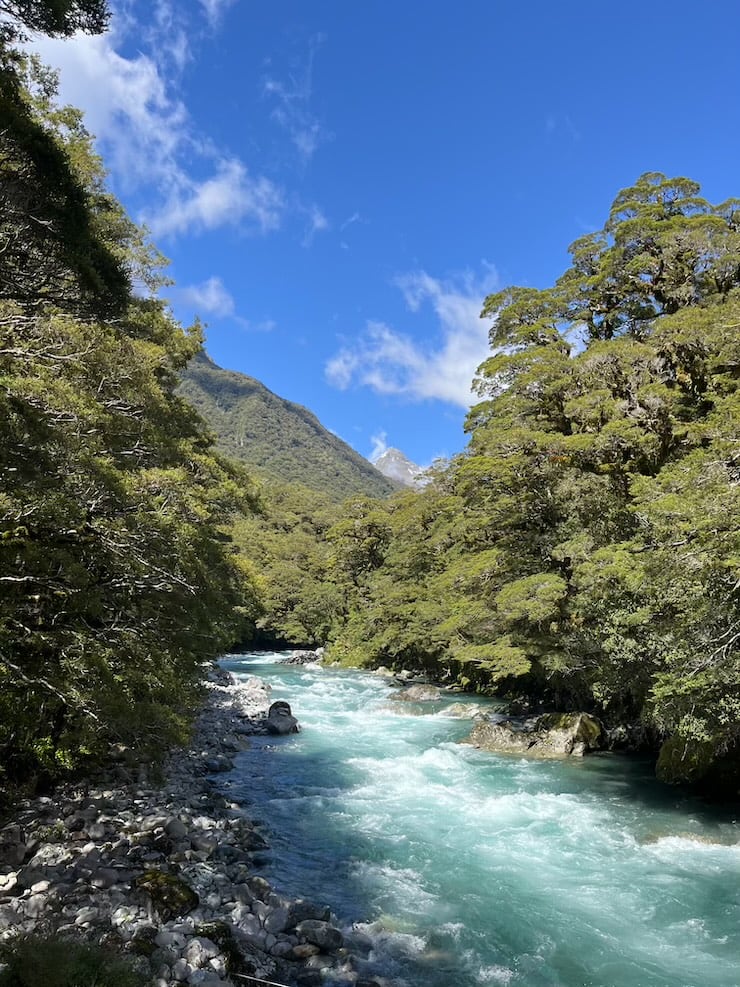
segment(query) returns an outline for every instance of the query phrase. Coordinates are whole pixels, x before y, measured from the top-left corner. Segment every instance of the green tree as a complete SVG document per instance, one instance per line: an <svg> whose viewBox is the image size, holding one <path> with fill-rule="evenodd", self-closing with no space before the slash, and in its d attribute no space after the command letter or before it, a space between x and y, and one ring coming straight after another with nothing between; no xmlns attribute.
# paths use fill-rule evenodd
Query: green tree
<svg viewBox="0 0 740 987"><path fill-rule="evenodd" d="M593 708L612 723L640 719L665 740L657 770L666 780L696 780L730 763L737 777L740 742L738 722L740 615L738 524L738 463L740 347L740 209L735 199L715 206L700 197L698 184L650 172L617 196L603 229L571 245L572 264L550 289L510 287L485 299L482 316L491 319L492 354L480 367L476 384L481 400L468 415L469 447L422 492L388 502L380 552L368 555L372 504L336 527L342 549L336 579L349 603L336 645L361 661L435 665L470 687L527 693L565 708Z"/></svg>
<svg viewBox="0 0 740 987"><path fill-rule="evenodd" d="M38 185L51 179L33 207L34 223L54 231L51 244L27 234L28 217L24 209L4 211L0 254L11 288L0 302L0 414L4 424L0 453L0 759L8 782L55 775L106 755L111 743L125 743L156 753L184 733L200 661L215 655L234 638L240 623L253 617L254 591L247 571L236 559L225 530L236 512L252 510L251 484L238 468L215 456L200 418L176 393L180 370L201 347L200 330L180 328L160 299L134 295L128 286L132 277L152 288L163 283L157 254L104 189L102 169L77 114L54 107L52 81L33 64L18 58L15 70L28 72L13 92L18 120L30 126L44 152L55 146L51 167L38 160ZM17 161L23 158L12 126L6 132L13 152L0 160L0 197L5 204L19 202ZM74 205L82 221L71 233L59 222L68 186L81 191ZM98 249L85 259L77 251L89 233ZM23 255L39 281L21 282ZM101 256L112 274L99 278ZM55 186L58 164L67 185ZM112 304L108 293L112 286L119 292Z"/></svg>
<svg viewBox="0 0 740 987"><path fill-rule="evenodd" d="M70 36L78 31L95 34L101 33L106 29L110 14L107 3L103 0L0 0L0 13L11 19L4 29L19 34L25 29L51 36Z"/></svg>

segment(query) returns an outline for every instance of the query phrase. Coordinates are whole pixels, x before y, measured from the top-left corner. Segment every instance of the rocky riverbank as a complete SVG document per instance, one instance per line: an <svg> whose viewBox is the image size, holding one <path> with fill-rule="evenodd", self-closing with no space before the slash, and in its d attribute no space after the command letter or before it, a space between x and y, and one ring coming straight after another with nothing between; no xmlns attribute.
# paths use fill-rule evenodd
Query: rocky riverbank
<svg viewBox="0 0 740 987"><path fill-rule="evenodd" d="M164 987L253 984L265 980L301 987L316 985L381 986L364 960L371 946L368 939L332 924L328 907L284 897L259 875L260 857L269 848L265 836L250 821L241 807L220 795L215 778L232 768L235 756L249 743L249 735L267 732L270 687L256 677L239 684L217 667L208 672L206 701L188 748L174 753L165 766L162 782L154 785L144 767L138 767L138 782L131 781L128 767L122 762L95 786L69 786L48 797L23 802L0 831L0 941L31 933L63 935L109 945L129 955L149 984Z"/></svg>

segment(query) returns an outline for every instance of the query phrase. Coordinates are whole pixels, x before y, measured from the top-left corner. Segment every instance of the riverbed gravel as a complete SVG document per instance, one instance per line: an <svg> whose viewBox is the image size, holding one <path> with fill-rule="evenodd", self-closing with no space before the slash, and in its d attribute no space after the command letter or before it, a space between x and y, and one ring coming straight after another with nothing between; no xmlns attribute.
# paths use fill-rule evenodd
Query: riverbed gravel
<svg viewBox="0 0 740 987"><path fill-rule="evenodd" d="M270 837L251 821L242 806L227 799L218 790L218 777L229 771L252 734L265 733L271 686L256 677L238 682L217 666L206 669L206 699L187 748L172 753L156 783L145 766L127 762L124 751L119 762L95 785L67 785L50 796L21 802L0 830L0 941L26 933L64 935L112 945L130 956L154 987L256 984L261 980L300 987L353 985L360 987L382 987L367 962L368 944L349 930L339 929L327 906L281 895L259 873Z"/></svg>

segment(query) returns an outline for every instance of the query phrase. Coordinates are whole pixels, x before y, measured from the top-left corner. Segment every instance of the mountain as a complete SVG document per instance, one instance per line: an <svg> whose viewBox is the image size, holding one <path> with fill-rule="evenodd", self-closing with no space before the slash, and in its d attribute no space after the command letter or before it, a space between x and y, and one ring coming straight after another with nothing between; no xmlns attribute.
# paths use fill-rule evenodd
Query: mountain
<svg viewBox="0 0 740 987"><path fill-rule="evenodd" d="M386 477L405 486L416 487L423 485L423 469L405 456L403 452L395 448L389 448L374 462L375 468Z"/></svg>
<svg viewBox="0 0 740 987"><path fill-rule="evenodd" d="M194 358L182 374L179 393L196 408L216 435L218 448L230 456L280 481L299 483L322 492L336 501L358 494L384 498L398 487L347 444L324 428L314 414L302 406L279 397L254 378L218 367L205 353Z"/></svg>

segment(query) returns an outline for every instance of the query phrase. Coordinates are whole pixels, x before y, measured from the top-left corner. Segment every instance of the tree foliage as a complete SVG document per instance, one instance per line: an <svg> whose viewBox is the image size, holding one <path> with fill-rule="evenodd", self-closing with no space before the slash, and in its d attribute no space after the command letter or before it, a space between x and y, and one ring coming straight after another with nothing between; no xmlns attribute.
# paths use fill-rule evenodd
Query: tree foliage
<svg viewBox="0 0 740 987"><path fill-rule="evenodd" d="M199 327L184 331L154 294L133 294L131 281L150 289L162 283L158 255L104 187L104 175L77 113L54 106L52 80L44 71L15 53L12 84L4 94L15 112L4 117L0 177L2 297L0 301L0 602L0 765L10 783L54 776L104 754L114 742L156 751L182 734L198 663L217 654L253 616L254 593L247 568L236 558L224 529L237 511L251 509L251 483L239 468L216 456L199 416L176 394L179 372L201 347ZM49 11L62 34L98 6L90 2L28 6Z"/></svg>
<svg viewBox="0 0 740 987"><path fill-rule="evenodd" d="M440 670L472 687L523 691L566 707L588 706L614 722L642 719L667 741L658 769L667 780L694 779L737 755L740 739L740 394L740 203L709 204L693 181L650 173L618 195L603 229L571 245L572 264L551 289L509 288L486 298L482 316L490 318L492 354L480 367L476 384L481 400L469 414L470 447L421 492L402 495L384 505L367 504L328 533L335 547L333 574L349 607L335 629L334 653L373 663L403 663Z"/></svg>
<svg viewBox="0 0 740 987"><path fill-rule="evenodd" d="M222 369L202 355L191 362L182 375L181 393L206 419L217 436L218 448L232 458L257 471L271 487L275 480L279 485L294 484L323 493L336 503L354 495L382 497L394 492L395 485L341 439L324 428L312 412L271 392L260 382L243 374Z"/></svg>
<svg viewBox="0 0 740 987"><path fill-rule="evenodd" d="M103 32L107 26L110 14L107 3L103 0L0 0L0 13L11 19L6 26L6 31L11 31L17 36L26 30L52 36L70 36L78 31L95 34Z"/></svg>
<svg viewBox="0 0 740 987"><path fill-rule="evenodd" d="M668 780L696 780L721 770L740 776L740 201L708 204L696 183L650 172L617 196L603 229L572 244L570 266L551 288L510 287L485 299L492 353L479 369L466 453L436 469L428 486L383 500L358 465L317 435L318 422L303 408L289 408L294 429L284 427L286 407L252 380L220 371L202 357L200 327L180 328L156 293L162 287L161 258L111 195L78 112L55 106L54 77L21 53L16 42L28 30L60 35L103 27L107 14L98 0L0 0L5 19L0 40L0 493L0 764L7 782L57 776L124 742L154 751L183 733L198 664L235 639L330 644L333 657L351 663L413 667L475 689L533 696L565 708L589 708L613 723L640 719L663 740L657 771ZM250 442L280 476L258 489L240 467L214 453L210 436L184 396L193 395L232 455Z"/></svg>

